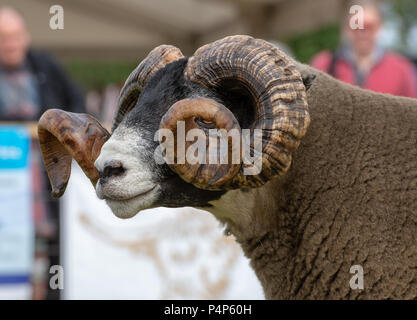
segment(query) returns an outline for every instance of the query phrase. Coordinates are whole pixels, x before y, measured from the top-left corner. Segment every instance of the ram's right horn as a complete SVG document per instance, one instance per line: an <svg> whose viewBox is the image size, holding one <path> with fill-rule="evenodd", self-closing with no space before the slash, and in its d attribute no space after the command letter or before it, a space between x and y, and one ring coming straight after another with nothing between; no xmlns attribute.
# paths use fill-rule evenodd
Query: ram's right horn
<svg viewBox="0 0 417 320"><path fill-rule="evenodd" d="M71 162L73 157L75 159L95 187L99 177L98 172L94 166L95 161L99 155L103 144L107 141L110 135L100 124L96 119L89 115L85 114L77 114L55 109L50 109L43 114L39 121L38 128L38 136L43 159L52 188L52 196L59 197L64 193L71 173Z"/></svg>
<svg viewBox="0 0 417 320"><path fill-rule="evenodd" d="M262 142L261 159L261 165L255 163L242 163L239 172L228 181L222 180L222 189L251 188L259 187L274 178L284 176L290 167L293 155L307 131L310 121L306 92L306 87L293 61L273 45L263 40L243 35L227 37L201 47L189 58L185 71L185 76L188 80L220 93L228 92L232 87L234 92L241 90L250 95L253 102L254 121L247 129L258 129L262 134L258 141ZM255 143L250 142L250 155L256 152ZM210 185L205 186L200 183L199 188L210 188ZM195 181L205 181L196 177ZM255 174L247 174L245 170L251 172ZM253 134L251 140L256 141ZM306 81L307 86L311 81Z"/></svg>
<svg viewBox="0 0 417 320"><path fill-rule="evenodd" d="M172 147L174 151L174 160L171 164L166 160L171 169L179 175L185 181L193 184L197 187L210 190L222 190L224 184L229 182L238 172L241 166L241 130L238 122L231 111L221 104L209 98L194 98L192 99L184 99L173 104L161 120L160 128L169 130L174 133L174 144ZM204 156L194 163L180 161L178 156L175 151L179 149L177 144L182 142L178 139L177 124L180 121L184 121L185 131L187 135L194 129L194 134L199 134L195 138L204 142L203 146L205 150ZM184 147L184 151L189 154L194 143L190 141L186 141ZM225 136L218 134L210 134L211 129L224 130ZM222 161L211 163L210 158L218 159L222 158L222 154L225 156L227 161ZM226 143L223 151L221 139ZM212 144L220 147L212 149L210 147Z"/></svg>

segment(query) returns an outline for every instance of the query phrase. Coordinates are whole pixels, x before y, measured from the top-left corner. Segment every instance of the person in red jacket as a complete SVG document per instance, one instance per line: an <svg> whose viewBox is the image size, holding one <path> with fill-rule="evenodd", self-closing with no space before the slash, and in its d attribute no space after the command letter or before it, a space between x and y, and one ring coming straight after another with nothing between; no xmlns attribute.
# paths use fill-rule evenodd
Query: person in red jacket
<svg viewBox="0 0 417 320"><path fill-rule="evenodd" d="M378 92L401 96L417 98L417 81L416 71L414 65L404 57L396 53L385 50L379 45L378 40L382 26L383 20L380 8L377 1L356 1L363 9L363 29L355 29L351 27L352 14L349 14L343 27L342 44L335 52L325 51L319 53L312 60L311 65L316 68L326 72L338 79L345 82Z"/></svg>

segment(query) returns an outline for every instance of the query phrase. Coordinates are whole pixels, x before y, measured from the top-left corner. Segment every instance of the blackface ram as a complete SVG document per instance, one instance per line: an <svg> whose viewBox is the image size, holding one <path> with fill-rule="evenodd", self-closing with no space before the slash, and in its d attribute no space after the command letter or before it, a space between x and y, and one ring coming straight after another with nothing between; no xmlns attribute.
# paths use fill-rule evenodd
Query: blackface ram
<svg viewBox="0 0 417 320"><path fill-rule="evenodd" d="M131 74L122 89L111 135L91 116L68 113L58 110L48 110L39 121L39 138L45 164L55 196L62 196L69 178L71 159L75 158L95 186L98 197L105 200L117 217L129 218L142 210L161 206L170 207L192 206L210 211L236 237L262 284L267 298L316 299L417 298L417 100L378 94L342 83L310 67L295 62L269 43L246 36L231 36L201 47L190 57L184 57L176 47L161 46L154 49ZM251 163L198 164L185 163L159 164L154 154L161 141L155 138L160 127L175 130L175 122L184 120L186 130L200 127L210 141L209 129L262 129L261 170L257 175L245 175L244 169L251 169ZM363 267L364 289L351 288L351 266Z"/></svg>

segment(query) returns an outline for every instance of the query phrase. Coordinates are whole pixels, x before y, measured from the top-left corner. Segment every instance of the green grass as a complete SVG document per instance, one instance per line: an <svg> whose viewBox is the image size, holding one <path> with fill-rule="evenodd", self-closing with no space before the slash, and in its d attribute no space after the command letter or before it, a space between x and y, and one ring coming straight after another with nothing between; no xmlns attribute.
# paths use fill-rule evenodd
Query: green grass
<svg viewBox="0 0 417 320"><path fill-rule="evenodd" d="M309 63L312 57L317 53L323 50L332 50L336 49L339 44L340 40L340 25L334 24L317 30L292 36L284 41L292 50L297 60L304 63Z"/></svg>
<svg viewBox="0 0 417 320"><path fill-rule="evenodd" d="M64 61L64 67L70 74L74 80L86 90L100 90L111 83L118 83L123 84L129 74L133 71L137 64L137 62L129 61L101 61L79 60Z"/></svg>

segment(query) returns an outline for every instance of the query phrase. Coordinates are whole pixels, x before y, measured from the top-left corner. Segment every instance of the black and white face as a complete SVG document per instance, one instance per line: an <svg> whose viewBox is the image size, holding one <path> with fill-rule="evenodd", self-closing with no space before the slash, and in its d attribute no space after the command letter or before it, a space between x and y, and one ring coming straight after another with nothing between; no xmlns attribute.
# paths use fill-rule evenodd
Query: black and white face
<svg viewBox="0 0 417 320"><path fill-rule="evenodd" d="M305 93L305 89L311 85L312 77L305 78L303 85L301 77L290 60L271 44L246 36L232 36L202 47L190 58L183 58L179 50L172 47L162 46L155 48L130 76L122 95L122 101L111 137L95 118L88 115L68 113L57 109L48 110L39 121L39 142L53 190L53 196L62 196L68 181L72 157L77 161L89 179L96 187L98 197L105 200L118 218L128 218L145 209L161 206L170 207L192 206L202 208L219 207L213 202L231 194L240 194L240 188L258 188L270 180L283 175L291 164L291 155L306 131L310 121ZM137 98L138 88L143 81L147 82ZM209 191L222 189L230 191Z"/></svg>
<svg viewBox="0 0 417 320"><path fill-rule="evenodd" d="M159 128L161 119L171 105L195 92L196 88L192 88L184 81L183 72L186 60L182 60L168 65L157 73L145 87L135 106L125 117L102 148L100 155L94 163L101 176L96 186L96 192L98 197L105 200L115 215L121 218L128 218L132 217L142 210L161 206L172 207L194 206L201 207L209 206L208 202L219 198L225 193L218 191L210 191L199 189L184 181L165 164L158 164L153 156L158 144L154 139L155 134Z"/></svg>

